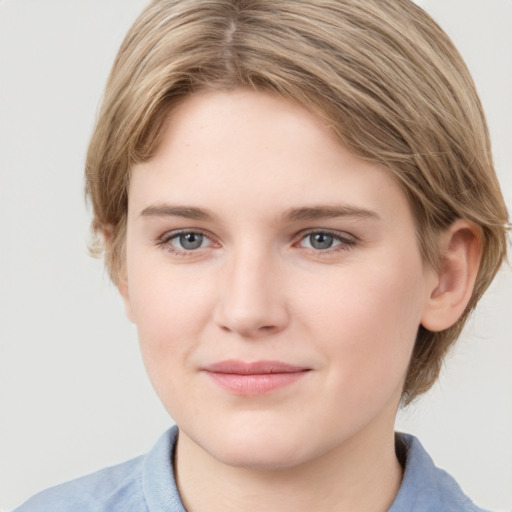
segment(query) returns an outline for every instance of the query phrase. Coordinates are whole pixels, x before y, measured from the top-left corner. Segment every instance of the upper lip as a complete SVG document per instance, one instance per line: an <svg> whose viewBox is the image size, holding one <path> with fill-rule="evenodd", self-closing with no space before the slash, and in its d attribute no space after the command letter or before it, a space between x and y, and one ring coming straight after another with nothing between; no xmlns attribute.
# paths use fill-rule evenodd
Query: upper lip
<svg viewBox="0 0 512 512"><path fill-rule="evenodd" d="M214 363L203 368L204 371L215 373L219 373L245 375L256 375L278 373L291 373L307 371L311 368L301 366L297 366L282 362L266 360L251 362L247 362L236 360L227 360Z"/></svg>

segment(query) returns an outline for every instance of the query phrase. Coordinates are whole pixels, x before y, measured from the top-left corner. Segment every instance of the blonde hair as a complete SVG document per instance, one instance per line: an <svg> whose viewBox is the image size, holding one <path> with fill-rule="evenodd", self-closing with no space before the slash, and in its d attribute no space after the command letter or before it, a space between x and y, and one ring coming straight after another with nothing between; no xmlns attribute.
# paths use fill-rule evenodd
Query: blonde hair
<svg viewBox="0 0 512 512"><path fill-rule="evenodd" d="M429 389L438 376L446 352L459 335L465 321L492 280L506 254L507 212L493 166L487 127L477 93L464 62L446 34L424 11L408 0L155 0L143 11L126 36L111 71L97 125L92 137L86 161L86 192L93 206L92 230L97 235L95 251L105 250L106 265L115 284L124 260L128 187L132 165L150 158L158 146L162 126L171 109L184 98L200 90L246 88L270 92L299 102L323 116L346 146L357 156L384 166L395 176L408 198L417 226L418 242L426 265L438 265L436 236L459 218L466 219L480 227L482 235L482 259L472 298L464 314L454 326L442 332L431 332L420 326L403 393L403 404Z"/></svg>

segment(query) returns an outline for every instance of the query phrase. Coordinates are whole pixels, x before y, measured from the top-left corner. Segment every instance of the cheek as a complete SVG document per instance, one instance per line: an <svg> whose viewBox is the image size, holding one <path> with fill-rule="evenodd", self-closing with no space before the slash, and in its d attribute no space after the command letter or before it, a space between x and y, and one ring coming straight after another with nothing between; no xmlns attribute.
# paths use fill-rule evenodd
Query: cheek
<svg viewBox="0 0 512 512"><path fill-rule="evenodd" d="M193 266L184 265L176 267L167 262L163 253L152 248L130 247L129 244L127 264L130 302L135 323L142 334L149 334L143 337L157 343L164 341L168 343L173 343L175 339L180 337L182 332L198 324L205 296L205 280L199 278Z"/></svg>
<svg viewBox="0 0 512 512"><path fill-rule="evenodd" d="M408 272L406 266L398 264L367 267L362 272L353 271L330 280L326 294L310 297L310 304L305 306L304 312L315 326L316 336L311 336L326 354L332 379L345 389L355 386L354 399L359 400L380 391L388 393L401 382L407 370L421 316L423 295L421 273L415 267Z"/></svg>
<svg viewBox="0 0 512 512"><path fill-rule="evenodd" d="M141 351L147 371L156 388L159 382L168 381L171 375L179 375L186 366L198 343L199 334L208 316L207 299L210 295L205 291L204 283L179 274L167 272L159 267L147 265L134 265L134 271L129 275L130 289L130 299L135 323L137 327Z"/></svg>
<svg viewBox="0 0 512 512"><path fill-rule="evenodd" d="M201 308L193 294L181 291L178 286L162 286L158 283L151 287L151 280L146 280L137 289L137 297L134 303L135 322L137 327L141 355L150 381L157 395L169 413L173 418L175 412L185 409L193 416L200 414L197 405L200 401L190 399L190 395L183 391L194 388L193 376L188 370L194 353L197 349L199 337L196 333L200 327Z"/></svg>

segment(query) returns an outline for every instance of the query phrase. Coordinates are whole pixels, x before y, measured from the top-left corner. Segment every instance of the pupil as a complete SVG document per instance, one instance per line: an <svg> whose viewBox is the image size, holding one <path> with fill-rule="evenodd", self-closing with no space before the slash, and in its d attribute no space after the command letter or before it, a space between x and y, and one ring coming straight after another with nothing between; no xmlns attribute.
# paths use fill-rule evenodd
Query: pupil
<svg viewBox="0 0 512 512"><path fill-rule="evenodd" d="M189 233L180 236L180 243L183 248L190 250L199 248L201 246L203 239L203 235L195 233Z"/></svg>
<svg viewBox="0 0 512 512"><path fill-rule="evenodd" d="M333 237L326 234L318 233L310 236L310 241L313 248L318 249L327 249L331 247L333 242Z"/></svg>

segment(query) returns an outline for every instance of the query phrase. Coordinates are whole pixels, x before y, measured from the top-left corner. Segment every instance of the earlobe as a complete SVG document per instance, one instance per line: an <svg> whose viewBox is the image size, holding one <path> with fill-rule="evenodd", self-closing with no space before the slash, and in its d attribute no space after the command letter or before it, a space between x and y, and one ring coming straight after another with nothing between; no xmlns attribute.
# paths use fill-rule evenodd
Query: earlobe
<svg viewBox="0 0 512 512"><path fill-rule="evenodd" d="M445 232L441 236L439 240L439 246L441 257L440 263L430 288L427 292L429 294L422 317L421 324L427 329L434 332L446 329L454 325L463 313L467 306L471 297L479 267L481 251L481 232L477 226L467 221L458 220Z"/></svg>

